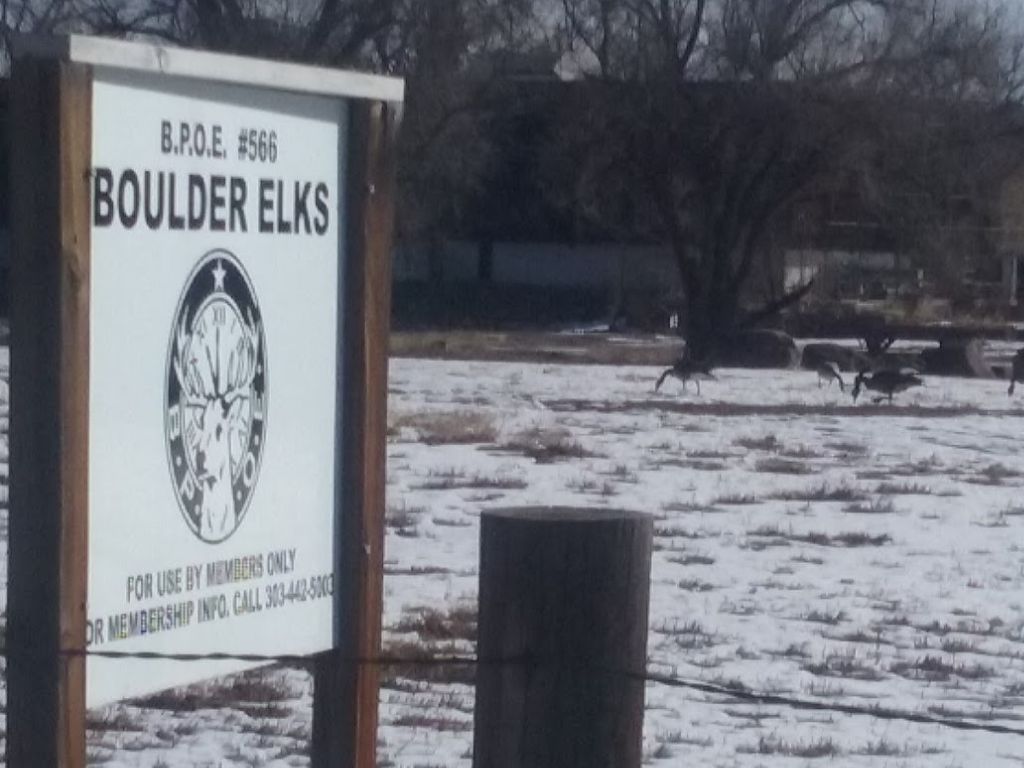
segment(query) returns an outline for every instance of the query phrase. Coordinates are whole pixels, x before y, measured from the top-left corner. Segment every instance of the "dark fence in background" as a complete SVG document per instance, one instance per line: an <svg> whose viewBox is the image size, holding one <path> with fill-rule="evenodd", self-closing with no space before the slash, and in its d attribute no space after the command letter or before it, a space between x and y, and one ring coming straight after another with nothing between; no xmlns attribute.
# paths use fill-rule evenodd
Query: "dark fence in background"
<svg viewBox="0 0 1024 768"><path fill-rule="evenodd" d="M457 283L398 282L393 285L392 306L392 327L396 330L415 330L431 328L484 330L536 329L590 322L605 322L609 321L610 303L606 291L581 288L563 288L521 285L497 285L475 282Z"/></svg>

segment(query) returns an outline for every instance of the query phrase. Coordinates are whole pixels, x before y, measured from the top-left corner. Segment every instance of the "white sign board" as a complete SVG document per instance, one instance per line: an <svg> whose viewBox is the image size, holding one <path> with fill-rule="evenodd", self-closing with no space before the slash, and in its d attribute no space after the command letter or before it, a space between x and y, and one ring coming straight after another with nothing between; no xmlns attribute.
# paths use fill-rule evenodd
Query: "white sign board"
<svg viewBox="0 0 1024 768"><path fill-rule="evenodd" d="M99 66L93 80L89 428L88 647L90 651L185 653L306 654L332 648L335 556L336 453L340 267L345 228L344 169L347 117L344 99ZM105 659L90 655L87 666L87 705L96 706L240 668L240 662Z"/></svg>

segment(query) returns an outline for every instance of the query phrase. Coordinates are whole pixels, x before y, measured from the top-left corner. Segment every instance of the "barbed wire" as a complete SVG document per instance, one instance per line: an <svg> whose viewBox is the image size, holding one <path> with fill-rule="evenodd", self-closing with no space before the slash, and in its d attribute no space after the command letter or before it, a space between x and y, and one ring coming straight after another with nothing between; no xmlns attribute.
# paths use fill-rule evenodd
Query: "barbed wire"
<svg viewBox="0 0 1024 768"><path fill-rule="evenodd" d="M881 720L906 722L964 731L974 731L1003 735L1024 736L1024 728L945 717L879 705L867 706L819 701L792 696L757 691L742 687L695 680L645 670L637 671L584 663L569 663L558 659L557 664L564 669L623 677L634 681L693 691L766 706L853 716L862 716ZM530 656L488 658L470 654L434 655L427 654L406 656L383 654L375 657L339 656L337 651L325 651L341 663L362 666L391 667L453 667L519 666L539 668L553 664L541 658ZM216 652L206 653L188 652L120 651L81 649L61 649L58 653L63 656L188 662L211 661L233 661L272 664L310 664L319 654L271 654ZM40 656L44 653L26 650L24 657ZM0 657L9 659L10 654L6 648L0 648Z"/></svg>

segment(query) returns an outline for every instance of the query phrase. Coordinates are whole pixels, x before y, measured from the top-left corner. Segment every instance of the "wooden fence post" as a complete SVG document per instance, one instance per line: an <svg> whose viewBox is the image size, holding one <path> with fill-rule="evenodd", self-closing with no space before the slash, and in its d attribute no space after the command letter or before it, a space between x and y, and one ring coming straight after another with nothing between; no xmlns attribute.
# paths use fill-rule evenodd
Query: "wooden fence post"
<svg viewBox="0 0 1024 768"><path fill-rule="evenodd" d="M336 511L340 588L336 594L336 649L315 656L311 764L313 768L373 768L376 764L377 705L380 669L371 662L380 654L382 612L388 344L390 320L391 256L395 185L397 134L401 118L400 106L383 102L360 101L351 103L348 165L346 259L342 275L344 311L339 332L341 368L346 372L339 391L339 410L350 422L339 425L339 481Z"/></svg>
<svg viewBox="0 0 1024 768"><path fill-rule="evenodd" d="M11 498L9 563L7 645L7 765L40 768L80 768L86 764L85 729L85 664L87 551L90 232L88 175L91 147L91 72L82 65L22 58L15 65L12 106L12 161L11 186L13 251L11 313Z"/></svg>
<svg viewBox="0 0 1024 768"><path fill-rule="evenodd" d="M641 761L650 569L653 527L650 516L619 510L559 508L521 508L484 512L481 527L478 652L481 662L477 675L473 768L639 768Z"/></svg>

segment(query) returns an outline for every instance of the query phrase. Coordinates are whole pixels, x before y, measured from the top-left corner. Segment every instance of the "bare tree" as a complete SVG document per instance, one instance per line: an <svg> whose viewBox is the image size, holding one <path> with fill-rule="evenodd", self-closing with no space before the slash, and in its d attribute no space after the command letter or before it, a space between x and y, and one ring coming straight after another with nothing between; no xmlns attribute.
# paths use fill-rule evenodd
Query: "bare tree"
<svg viewBox="0 0 1024 768"><path fill-rule="evenodd" d="M89 29L100 34L150 37L193 47L338 65L373 67L377 64L375 43L395 24L404 4L402 0L255 0L83 0L76 2L78 16Z"/></svg>
<svg viewBox="0 0 1024 768"><path fill-rule="evenodd" d="M66 29L76 21L78 13L74 0L0 0L0 69L5 72L9 70L12 40L16 34L57 32Z"/></svg>
<svg viewBox="0 0 1024 768"><path fill-rule="evenodd" d="M192 47L362 69L404 76L407 84L401 144L399 225L402 231L429 234L451 218L456 199L473 189L488 151L481 127L500 72L494 63L536 43L545 34L535 12L536 0L65 0L67 15L78 27L106 35L154 39Z"/></svg>
<svg viewBox="0 0 1024 768"><path fill-rule="evenodd" d="M892 125L901 101L970 98L989 103L996 84L1010 97L1005 71L1016 54L993 13L968 12L929 0L587 0L562 0L566 46L592 63L586 96L565 123L574 151L564 167L572 169L576 206L606 226L612 221L671 245L686 298L682 327L692 356L712 357L722 338L766 319L802 298L810 284L768 298L756 299L755 277L767 271L774 233L784 225L795 201L841 179L869 177L876 186L890 181L868 171L895 130L911 143L913 124ZM630 201L627 217L619 216L624 198Z"/></svg>

